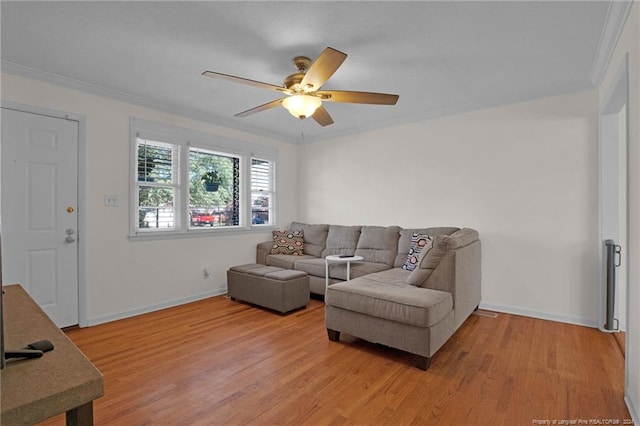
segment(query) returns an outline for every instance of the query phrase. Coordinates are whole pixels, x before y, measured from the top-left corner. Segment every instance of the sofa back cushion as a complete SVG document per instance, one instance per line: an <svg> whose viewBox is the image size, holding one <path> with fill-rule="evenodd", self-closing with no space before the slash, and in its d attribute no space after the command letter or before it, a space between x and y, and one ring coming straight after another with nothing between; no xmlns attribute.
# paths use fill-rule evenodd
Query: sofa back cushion
<svg viewBox="0 0 640 426"><path fill-rule="evenodd" d="M361 233L356 247L355 254L363 257L365 262L382 263L393 267L396 256L401 227L396 226L382 227L378 226L362 226Z"/></svg>
<svg viewBox="0 0 640 426"><path fill-rule="evenodd" d="M303 253L309 255L320 257L325 249L329 226L326 224L308 224L297 222L292 222L289 228L291 231L302 230L304 237Z"/></svg>
<svg viewBox="0 0 640 426"><path fill-rule="evenodd" d="M329 225L328 233L326 241L326 247L322 252L320 257L325 257L329 255L344 254L353 255L355 251L360 236L361 226L353 226Z"/></svg>
<svg viewBox="0 0 640 426"><path fill-rule="evenodd" d="M414 233L419 234L425 234L430 236L433 238L439 235L450 235L461 229L456 227L434 227L430 228L415 228L401 229L397 249L397 254L393 266L400 268L404 263L410 250L411 244L411 238Z"/></svg>

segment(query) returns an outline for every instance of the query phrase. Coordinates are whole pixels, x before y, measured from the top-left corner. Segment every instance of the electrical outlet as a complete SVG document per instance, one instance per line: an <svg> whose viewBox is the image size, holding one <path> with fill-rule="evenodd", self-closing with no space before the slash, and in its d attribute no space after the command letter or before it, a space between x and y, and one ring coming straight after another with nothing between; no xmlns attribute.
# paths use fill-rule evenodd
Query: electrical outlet
<svg viewBox="0 0 640 426"><path fill-rule="evenodd" d="M203 274L202 278L205 279L209 279L211 275L211 273L210 268L206 267L204 268L203 269Z"/></svg>
<svg viewBox="0 0 640 426"><path fill-rule="evenodd" d="M116 195L110 194L112 195L105 195L104 198L104 205L107 207L117 207L118 205L118 196Z"/></svg>

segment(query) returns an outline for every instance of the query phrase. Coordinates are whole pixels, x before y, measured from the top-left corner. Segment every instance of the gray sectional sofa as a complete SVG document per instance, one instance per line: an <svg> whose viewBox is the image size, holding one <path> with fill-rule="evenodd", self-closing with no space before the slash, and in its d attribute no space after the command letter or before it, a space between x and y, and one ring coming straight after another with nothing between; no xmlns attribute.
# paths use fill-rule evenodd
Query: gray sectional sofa
<svg viewBox="0 0 640 426"><path fill-rule="evenodd" d="M310 292L325 296L325 319L329 338L337 342L341 332L373 342L403 350L416 355L418 367L427 370L431 357L453 334L480 303L480 242L477 231L469 228L442 227L405 229L395 226L347 226L293 222L288 230L302 230L304 242L302 255L271 254L272 241L257 244L256 263L303 271L309 275ZM420 255L419 262L412 272L402 268L411 249L411 238L413 234L429 235L432 240L429 248ZM347 268L345 263L330 264L328 288L325 279L325 256L337 254L357 255L363 257L362 262L351 263L350 280L346 282Z"/></svg>

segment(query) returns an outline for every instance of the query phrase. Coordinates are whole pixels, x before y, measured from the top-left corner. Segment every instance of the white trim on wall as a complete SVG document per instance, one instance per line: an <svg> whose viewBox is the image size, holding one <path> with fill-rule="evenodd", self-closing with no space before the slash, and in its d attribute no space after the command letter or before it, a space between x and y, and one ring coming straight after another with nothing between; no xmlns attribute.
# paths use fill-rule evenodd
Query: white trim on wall
<svg viewBox="0 0 640 426"><path fill-rule="evenodd" d="M633 398L628 395L625 395L624 399L631 416L632 421L634 425L639 425L640 423L640 417L638 407L635 407L633 400L638 400L638 397Z"/></svg>
<svg viewBox="0 0 640 426"><path fill-rule="evenodd" d="M598 50L594 59L591 72L591 80L594 85L598 87L602 82L611 59L616 45L619 38L632 5L633 1L610 1L608 11L599 42Z"/></svg>
<svg viewBox="0 0 640 426"><path fill-rule="evenodd" d="M597 328L598 326L597 322L575 317L561 315L552 313L536 311L509 306L481 302L479 306L480 309L490 311L522 316L565 323L588 327Z"/></svg>
<svg viewBox="0 0 640 426"><path fill-rule="evenodd" d="M601 318L598 326L601 331L608 332L626 331L627 321L629 285L628 275L629 227L629 210L628 201L629 179L628 172L629 128L628 105L629 94L628 73L628 54L626 54L617 72L614 85L609 88L605 96L601 96L599 108L599 168L599 242L598 246L600 263L599 262L600 293L598 298ZM614 238L618 235L616 243L622 246L621 267L616 270L616 288L624 287L623 291L616 291L616 317L620 325L620 330L606 330L604 326L606 311L606 269L604 249L603 244L606 239ZM617 195L617 191L625 191L623 196L619 197L624 206L618 206L625 209L623 214L625 221L616 223L618 229L607 231L606 210L604 203L606 199L607 177L606 171L612 167L620 168L616 189L608 188ZM615 145L615 150L620 150L612 164L610 156L611 144ZM624 113L624 129L620 128L620 115ZM624 178L624 188L618 189L622 178ZM625 302L624 311L620 312L621 302ZM616 160L621 160L625 163L616 166Z"/></svg>
<svg viewBox="0 0 640 426"><path fill-rule="evenodd" d="M224 288L204 293L178 299L171 300L166 302L140 307L132 310L124 311L95 318L89 319L87 325L88 326L93 326L118 320L140 315L185 304L209 298L211 297L223 295L227 293L226 283Z"/></svg>

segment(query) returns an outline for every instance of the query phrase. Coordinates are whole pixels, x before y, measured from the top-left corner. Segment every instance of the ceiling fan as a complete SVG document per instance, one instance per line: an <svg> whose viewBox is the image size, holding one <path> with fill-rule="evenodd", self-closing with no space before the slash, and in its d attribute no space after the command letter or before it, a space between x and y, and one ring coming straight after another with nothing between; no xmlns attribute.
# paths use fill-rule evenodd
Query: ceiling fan
<svg viewBox="0 0 640 426"><path fill-rule="evenodd" d="M396 105L399 95L380 93L348 91L320 90L323 84L330 78L346 59L347 55L328 46L313 62L308 57L300 56L295 57L292 61L298 72L290 75L285 78L282 86L275 85L226 74L210 71L205 71L201 74L208 77L223 79L238 83L280 92L288 96L264 104L236 114L235 117L244 117L282 105L295 117L304 119L310 116L323 127L332 124L333 120L322 104L322 101L332 102L389 105Z"/></svg>

